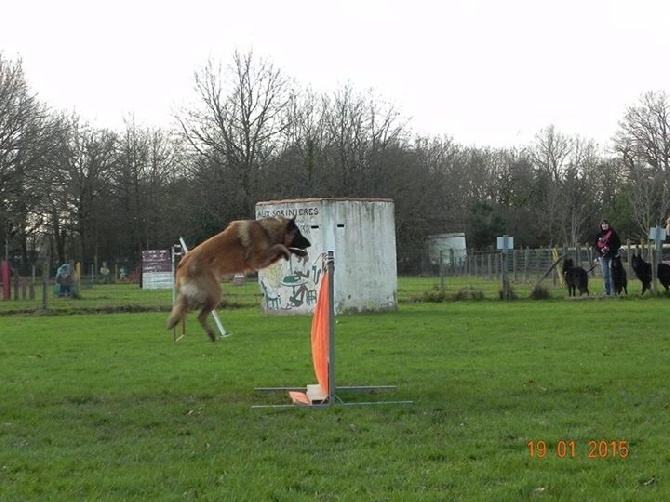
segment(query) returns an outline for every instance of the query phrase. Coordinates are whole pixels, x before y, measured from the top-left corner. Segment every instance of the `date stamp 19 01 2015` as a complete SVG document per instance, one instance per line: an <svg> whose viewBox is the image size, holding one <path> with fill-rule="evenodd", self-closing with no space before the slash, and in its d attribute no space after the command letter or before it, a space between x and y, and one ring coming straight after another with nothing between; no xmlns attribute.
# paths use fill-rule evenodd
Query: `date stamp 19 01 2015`
<svg viewBox="0 0 670 502"><path fill-rule="evenodd" d="M554 456L558 458L579 458L577 457L592 459L619 458L628 458L630 452L627 440L589 440L587 444L579 444L573 440L565 440L561 439L554 445L549 445L547 441L543 440L532 440L527 442L528 451L531 458L543 459L549 456Z"/></svg>

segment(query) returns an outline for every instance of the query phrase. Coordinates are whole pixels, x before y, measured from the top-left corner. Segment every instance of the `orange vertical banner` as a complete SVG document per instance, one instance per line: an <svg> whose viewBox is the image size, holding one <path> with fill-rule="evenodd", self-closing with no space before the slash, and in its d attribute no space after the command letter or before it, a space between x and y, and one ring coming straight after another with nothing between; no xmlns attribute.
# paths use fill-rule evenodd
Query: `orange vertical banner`
<svg viewBox="0 0 670 502"><path fill-rule="evenodd" d="M330 304L329 291L330 273L325 273L322 278L314 313L312 321L311 333L312 355L315 372L317 379L323 393L326 395L330 395L329 368L329 350Z"/></svg>

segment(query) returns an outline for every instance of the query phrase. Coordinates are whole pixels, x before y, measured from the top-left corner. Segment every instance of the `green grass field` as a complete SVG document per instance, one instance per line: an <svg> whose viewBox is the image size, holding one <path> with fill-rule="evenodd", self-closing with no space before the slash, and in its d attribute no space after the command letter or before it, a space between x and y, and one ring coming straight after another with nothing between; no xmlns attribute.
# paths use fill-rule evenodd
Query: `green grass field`
<svg viewBox="0 0 670 502"><path fill-rule="evenodd" d="M501 302L402 303L395 313L337 316L336 332L338 384L396 384L398 389L367 395L341 393L343 402L413 400L414 405L336 406L324 409L252 409L252 405L288 403L287 395L256 393L254 387L303 385L314 382L309 343L310 317L264 316L257 306L223 309L220 316L232 336L213 345L192 319L185 338L176 343L164 326L166 315L162 306L170 302L170 292L130 291L120 301L112 289L96 288L82 299L53 302L51 308L66 315L0 315L0 500L232 500L236 501L427 500L670 500L670 439L668 435L670 333L667 328L668 297L577 301L562 300ZM257 289L250 287L251 303L258 303ZM140 313L127 305L146 305Z"/></svg>

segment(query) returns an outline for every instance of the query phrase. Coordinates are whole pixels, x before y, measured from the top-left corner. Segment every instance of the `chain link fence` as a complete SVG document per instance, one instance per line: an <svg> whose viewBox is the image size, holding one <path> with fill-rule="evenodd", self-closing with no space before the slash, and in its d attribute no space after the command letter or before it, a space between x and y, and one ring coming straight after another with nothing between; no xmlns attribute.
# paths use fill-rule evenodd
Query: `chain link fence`
<svg viewBox="0 0 670 502"><path fill-rule="evenodd" d="M437 260L426 259L423 263L419 277L402 276L399 280L399 298L408 301L459 299L508 299L530 297L538 287L546 290L549 296L556 297L567 296L567 290L562 277L562 260L570 257L576 266L580 266L588 272L590 295L599 295L603 293L602 273L597 255L593 249L586 245L581 247L565 248L515 249L504 252L493 250L444 251ZM653 264L664 262L670 263L670 246L657 251L652 245L636 245L628 243L619 250L632 293L640 293L641 284L631 266L630 256L638 253L646 261Z"/></svg>
<svg viewBox="0 0 670 502"><path fill-rule="evenodd" d="M532 297L534 291L539 287L547 291L550 297L568 296L561 273L562 258L571 258L576 266L580 266L588 272L590 296L599 295L603 292L602 272L593 249L587 246L572 248L515 249L504 252L493 250L464 250L440 252L439 258L430 258L427 249L420 266L414 268L418 273L400 275L398 279L398 302L433 301L481 299L508 299ZM126 260L95 263L84 263L77 267L81 289L86 290L97 284L140 284L141 276L139 264ZM7 299L36 299L43 281L52 289L56 284L55 270L50 270L43 276L42 263L29 267L10 266L12 289ZM620 252L628 280L630 294L641 293L641 284L631 267L631 255L638 254L655 269L655 264L664 262L670 264L670 243L658 250L653 245L639 245L627 243ZM653 287L658 286L654 280Z"/></svg>

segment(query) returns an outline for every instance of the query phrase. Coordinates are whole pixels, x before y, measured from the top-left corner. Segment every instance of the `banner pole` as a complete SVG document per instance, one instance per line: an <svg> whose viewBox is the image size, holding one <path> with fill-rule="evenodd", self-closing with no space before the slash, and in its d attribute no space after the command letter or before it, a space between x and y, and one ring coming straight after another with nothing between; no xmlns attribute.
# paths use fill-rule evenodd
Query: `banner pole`
<svg viewBox="0 0 670 502"><path fill-rule="evenodd" d="M328 290L329 300L328 333L329 339L329 385L329 397L328 402L333 404L335 399L336 393L335 368L335 313L334 290L334 273L335 269L334 260L334 251L328 251L327 260L327 269L329 277L329 292Z"/></svg>

